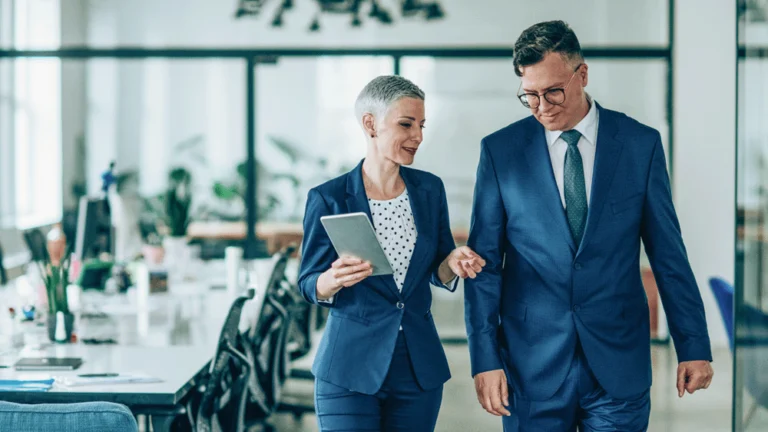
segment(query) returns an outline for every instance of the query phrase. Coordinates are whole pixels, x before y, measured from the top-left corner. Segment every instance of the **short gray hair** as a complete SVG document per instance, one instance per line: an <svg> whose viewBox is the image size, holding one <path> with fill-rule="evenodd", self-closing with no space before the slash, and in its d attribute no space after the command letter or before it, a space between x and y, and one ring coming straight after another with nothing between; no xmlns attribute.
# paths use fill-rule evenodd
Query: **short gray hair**
<svg viewBox="0 0 768 432"><path fill-rule="evenodd" d="M362 90L358 96L355 103L355 114L359 123L365 113L371 113L377 118L383 117L391 105L400 99L405 98L425 99L425 94L419 87L409 80L400 76L394 75L378 76L368 83Z"/></svg>

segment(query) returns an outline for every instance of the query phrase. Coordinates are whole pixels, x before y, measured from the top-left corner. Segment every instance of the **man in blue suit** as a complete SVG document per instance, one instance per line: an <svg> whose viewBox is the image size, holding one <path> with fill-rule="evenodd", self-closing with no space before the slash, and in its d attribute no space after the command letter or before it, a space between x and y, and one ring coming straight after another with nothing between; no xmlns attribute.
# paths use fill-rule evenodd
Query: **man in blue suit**
<svg viewBox="0 0 768 432"><path fill-rule="evenodd" d="M490 413L503 416L504 431L591 431L616 430L627 432L648 430L651 375L649 312L638 266L642 240L657 281L679 361L677 387L679 396L707 387L712 379L711 353L702 301L686 253L672 200L660 133L621 113L602 108L584 90L589 76L576 35L563 21L539 23L524 31L514 46L515 73L521 77L520 100L533 114L482 139L469 246L488 262L483 272L465 283L466 320L473 375L479 402Z"/></svg>

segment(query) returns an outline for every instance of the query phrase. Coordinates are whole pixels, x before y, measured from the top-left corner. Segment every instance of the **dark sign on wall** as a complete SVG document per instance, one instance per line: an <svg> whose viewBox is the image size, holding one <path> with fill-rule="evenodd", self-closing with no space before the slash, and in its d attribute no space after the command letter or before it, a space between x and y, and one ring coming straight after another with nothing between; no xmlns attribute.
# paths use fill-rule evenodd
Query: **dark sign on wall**
<svg viewBox="0 0 768 432"><path fill-rule="evenodd" d="M309 26L309 31L319 31L321 27L321 17L325 14L342 14L350 16L350 26L357 27L362 25L364 19L372 19L384 24L392 24L394 20L391 8L385 7L380 0L272 0L273 3L280 3L273 16L271 23L273 27L282 27L284 15L295 8L295 4L301 1L314 4L317 10ZM438 0L398 0L400 8L400 16L407 19L420 19L427 21L443 18L445 14ZM270 0L238 0L238 5L234 18L259 17Z"/></svg>

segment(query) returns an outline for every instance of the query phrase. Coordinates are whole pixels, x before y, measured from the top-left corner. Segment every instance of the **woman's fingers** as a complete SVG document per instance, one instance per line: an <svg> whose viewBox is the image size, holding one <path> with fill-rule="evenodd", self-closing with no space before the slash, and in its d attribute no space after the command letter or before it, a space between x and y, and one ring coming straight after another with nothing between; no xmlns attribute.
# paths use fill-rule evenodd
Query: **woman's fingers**
<svg viewBox="0 0 768 432"><path fill-rule="evenodd" d="M364 270L359 272L353 273L349 275L344 277L344 281L342 283L343 286L348 287L352 286L360 282L372 274L372 269L367 269L369 270Z"/></svg>
<svg viewBox="0 0 768 432"><path fill-rule="evenodd" d="M332 265L332 267L338 269L342 268L346 266L352 266L360 264L364 262L359 258L344 256L336 260Z"/></svg>

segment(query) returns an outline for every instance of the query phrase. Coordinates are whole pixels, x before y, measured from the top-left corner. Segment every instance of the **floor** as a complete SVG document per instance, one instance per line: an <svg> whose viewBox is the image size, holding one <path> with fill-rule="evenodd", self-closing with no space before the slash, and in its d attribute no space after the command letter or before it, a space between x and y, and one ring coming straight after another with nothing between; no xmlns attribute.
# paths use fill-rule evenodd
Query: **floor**
<svg viewBox="0 0 768 432"><path fill-rule="evenodd" d="M731 380L732 363L729 348L715 349L714 356L715 379L708 390L678 399L675 387L676 362L673 347L653 345L652 350L653 364L652 411L649 432L726 432L731 430ZM445 347L454 378L447 383L437 428L441 432L472 432L501 431L500 420L486 413L478 404L475 397L473 383L469 375L469 360L466 344L452 344ZM296 421L291 415L279 415L274 422L278 431L307 432L318 431L314 416L306 414L301 421ZM748 431L768 431L768 413L758 410Z"/></svg>

